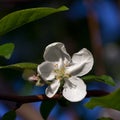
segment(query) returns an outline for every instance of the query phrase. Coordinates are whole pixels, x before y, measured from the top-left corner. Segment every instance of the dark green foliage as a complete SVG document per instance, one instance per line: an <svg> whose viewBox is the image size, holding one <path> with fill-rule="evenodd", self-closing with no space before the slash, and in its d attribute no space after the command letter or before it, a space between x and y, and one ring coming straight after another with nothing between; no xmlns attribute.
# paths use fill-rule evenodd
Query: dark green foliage
<svg viewBox="0 0 120 120"><path fill-rule="evenodd" d="M37 64L33 63L15 63L17 64L13 64L5 66L0 66L0 69L4 69L8 68L13 69L19 69L17 70L23 69L21 70L28 69L36 69L37 68Z"/></svg>
<svg viewBox="0 0 120 120"><path fill-rule="evenodd" d="M64 11L68 10L68 8L64 6L63 6L59 8L51 8L47 7L33 8L27 9L16 11L7 15L0 20L0 36L1 36L23 25L39 19L49 15L57 12Z"/></svg>
<svg viewBox="0 0 120 120"><path fill-rule="evenodd" d="M97 76L93 75L90 75L82 77L83 80L87 82L95 81L102 82L109 85L114 86L115 86L115 82L114 81L110 76L105 75Z"/></svg>
<svg viewBox="0 0 120 120"><path fill-rule="evenodd" d="M66 99L62 97L59 101L58 99L58 104L63 107L68 107L70 103L70 102L66 100Z"/></svg>
<svg viewBox="0 0 120 120"><path fill-rule="evenodd" d="M49 100L47 101L48 100L44 101L41 103L40 110L40 112L42 116L45 120L47 119L50 113L55 106L57 102L56 100Z"/></svg>
<svg viewBox="0 0 120 120"><path fill-rule="evenodd" d="M10 111L6 113L5 113L3 117L2 116L2 120L15 120L16 118L16 112L14 111Z"/></svg>
<svg viewBox="0 0 120 120"><path fill-rule="evenodd" d="M10 43L5 43L7 44L0 45L0 56L5 57L7 59L9 59L11 56L14 49L14 44Z"/></svg>
<svg viewBox="0 0 120 120"><path fill-rule="evenodd" d="M114 120L111 118L107 117L103 117L98 119L96 120Z"/></svg>
<svg viewBox="0 0 120 120"><path fill-rule="evenodd" d="M101 97L97 98L91 98L91 99L88 103L87 102L85 106L90 109L93 109L94 107L101 106L102 107L115 109L120 111L120 87L119 89L106 96Z"/></svg>

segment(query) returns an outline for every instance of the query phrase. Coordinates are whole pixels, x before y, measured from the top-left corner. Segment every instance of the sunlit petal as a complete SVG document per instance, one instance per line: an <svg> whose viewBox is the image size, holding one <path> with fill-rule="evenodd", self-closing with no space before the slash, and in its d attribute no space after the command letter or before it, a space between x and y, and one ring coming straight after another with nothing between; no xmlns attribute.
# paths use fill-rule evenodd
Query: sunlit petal
<svg viewBox="0 0 120 120"><path fill-rule="evenodd" d="M72 59L72 63L71 66L67 67L66 70L66 71L72 75L81 76L85 75L86 74L92 69L94 60L93 61L93 57L90 51L84 48L83 49L73 55Z"/></svg>
<svg viewBox="0 0 120 120"><path fill-rule="evenodd" d="M63 95L66 99L72 102L76 102L80 101L85 98L85 97L87 93L86 89L86 85L83 81L82 79L76 77L73 77L69 78L68 82L67 79L64 85L63 94Z"/></svg>
<svg viewBox="0 0 120 120"><path fill-rule="evenodd" d="M45 81L46 81L45 83L48 84L48 87L47 87L45 92L46 96L50 97L50 98L54 96L57 92L60 86L63 86L63 91L62 93L64 97L68 100L72 102L76 102L80 101L85 98L86 94L87 94L86 85L83 80L77 77L78 76L82 76L86 74L92 69L94 60L93 61L93 57L90 51L85 48L74 54L73 55L71 60L71 58L67 52L63 43L57 42L56 42L47 46L45 50L44 55L45 62L44 62L39 65L38 66L37 70L41 78ZM48 83L53 82L50 84ZM47 82L48 81L49 79L49 82ZM36 78L35 79L36 81Z"/></svg>
<svg viewBox="0 0 120 120"><path fill-rule="evenodd" d="M71 60L71 59L65 48L64 44L59 42L54 42L56 43L53 43L47 46L44 53L44 59L47 61L54 62L58 62L61 58L63 62L67 62Z"/></svg>

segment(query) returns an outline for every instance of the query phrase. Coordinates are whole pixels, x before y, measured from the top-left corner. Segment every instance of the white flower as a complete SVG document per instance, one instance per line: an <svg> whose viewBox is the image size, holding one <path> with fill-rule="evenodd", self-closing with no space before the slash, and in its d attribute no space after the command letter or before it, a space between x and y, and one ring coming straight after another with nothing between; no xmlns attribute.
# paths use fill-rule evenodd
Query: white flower
<svg viewBox="0 0 120 120"><path fill-rule="evenodd" d="M74 54L73 53L72 60L69 54L67 52L63 43L57 42L56 42L47 46L45 50L44 55L45 62L41 63L37 68L38 72L44 81L52 81L52 83L47 87L45 92L48 97L53 97L61 86L63 86L63 90L62 93L65 98L70 101L73 102L81 101L86 95L87 93L86 89L86 85L83 80L77 77L78 76L80 77L86 74L92 69L93 63L93 58L92 54L88 50L84 48L78 52Z"/></svg>

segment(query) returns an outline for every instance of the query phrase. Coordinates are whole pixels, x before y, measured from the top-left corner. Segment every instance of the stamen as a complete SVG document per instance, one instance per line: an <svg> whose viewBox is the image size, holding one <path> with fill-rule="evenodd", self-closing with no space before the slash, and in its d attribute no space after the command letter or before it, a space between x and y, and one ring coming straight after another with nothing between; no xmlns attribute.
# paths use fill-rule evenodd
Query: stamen
<svg viewBox="0 0 120 120"><path fill-rule="evenodd" d="M55 74L55 78L58 80L59 80L63 81L61 80L65 81L64 80L69 78L70 76L71 78L71 75L67 73L66 73L65 69L67 65L68 67L68 64L64 64L61 68L58 68L58 64L53 65L55 66L55 67L54 71L56 75Z"/></svg>
<svg viewBox="0 0 120 120"><path fill-rule="evenodd" d="M54 64L55 68L58 68L58 64Z"/></svg>

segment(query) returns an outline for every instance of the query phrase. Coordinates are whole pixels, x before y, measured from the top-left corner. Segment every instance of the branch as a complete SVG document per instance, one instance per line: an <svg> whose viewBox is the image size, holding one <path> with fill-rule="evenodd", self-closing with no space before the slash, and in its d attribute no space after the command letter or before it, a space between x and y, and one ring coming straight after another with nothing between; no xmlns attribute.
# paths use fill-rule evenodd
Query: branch
<svg viewBox="0 0 120 120"><path fill-rule="evenodd" d="M41 94L43 95L37 95L27 96L23 96L9 95L4 95L0 94L0 100L7 100L8 101L15 102L20 105L24 104L24 103L39 102L40 101L54 99L58 100L63 96L60 94L56 94L54 97L50 98L46 97L48 96ZM109 94L109 92L98 90L90 90L92 91L87 91L87 96L85 97L97 97L104 96Z"/></svg>

